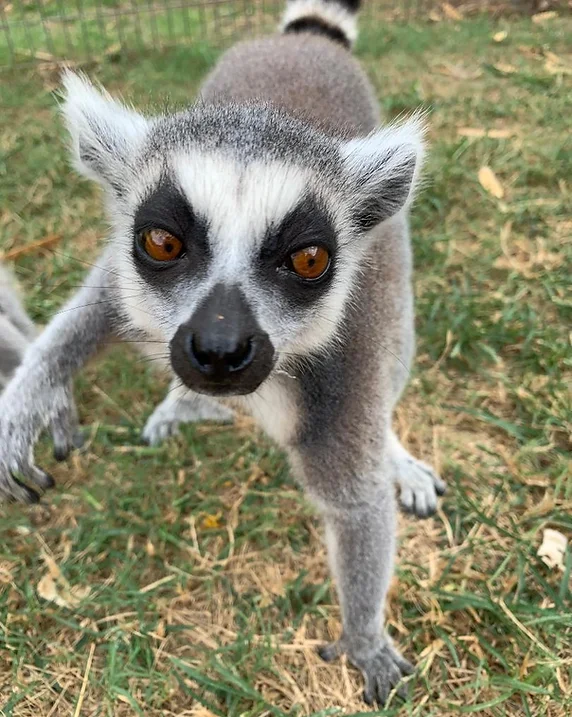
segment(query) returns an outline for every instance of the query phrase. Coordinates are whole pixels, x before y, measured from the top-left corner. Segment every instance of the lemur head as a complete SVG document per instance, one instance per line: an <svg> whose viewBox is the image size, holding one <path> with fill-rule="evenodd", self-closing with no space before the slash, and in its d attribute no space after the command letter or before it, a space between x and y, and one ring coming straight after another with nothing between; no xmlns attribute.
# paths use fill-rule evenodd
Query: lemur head
<svg viewBox="0 0 572 717"><path fill-rule="evenodd" d="M76 167L85 175L101 183L106 191L114 258L121 309L128 323L150 339L169 342L171 366L184 383L195 391L217 395L252 393L280 364L324 349L338 334L344 311L361 270L367 271L367 252L377 233L370 230L403 211L410 200L420 166L422 151L422 127L419 118L357 139L335 139L268 105L197 105L175 115L146 118L95 89L86 79L70 73L65 76L66 95L64 112L71 135Z"/></svg>

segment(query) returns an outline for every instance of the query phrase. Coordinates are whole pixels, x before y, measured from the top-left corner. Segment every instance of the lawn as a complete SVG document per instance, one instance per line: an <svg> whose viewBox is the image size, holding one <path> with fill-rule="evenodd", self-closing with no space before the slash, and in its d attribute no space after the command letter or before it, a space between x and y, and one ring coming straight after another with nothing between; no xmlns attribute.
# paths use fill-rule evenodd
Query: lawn
<svg viewBox="0 0 572 717"><path fill-rule="evenodd" d="M418 356L410 387L396 415L396 427L409 449L438 467L450 487L437 515L427 521L401 518L399 555L387 613L389 628L407 657L418 662L406 705L393 698L383 715L462 715L563 717L572 713L572 552L568 549L563 568L549 567L536 555L547 527L572 537L571 382L572 142L572 18L563 16L544 21L476 19L428 24L367 26L357 50L377 89L386 118L424 106L430 108L430 148L425 187L411 215L416 262ZM0 714L7 716L260 716L361 714L361 678L344 660L325 665L314 648L339 632L340 616L316 517L292 481L283 455L243 417L233 426L197 425L158 449L141 446L139 432L167 384L126 347L112 347L77 379L77 398L88 438L86 449L61 466L53 461L47 441L37 451L59 484L38 507L11 505L0 509ZM98 191L70 171L55 96L57 70L48 66L5 71L0 76L0 254L12 264L24 288L28 308L37 322L45 323L79 282L106 238ZM200 45L115 58L89 67L88 72L141 108L179 106L189 101L218 51Z"/></svg>

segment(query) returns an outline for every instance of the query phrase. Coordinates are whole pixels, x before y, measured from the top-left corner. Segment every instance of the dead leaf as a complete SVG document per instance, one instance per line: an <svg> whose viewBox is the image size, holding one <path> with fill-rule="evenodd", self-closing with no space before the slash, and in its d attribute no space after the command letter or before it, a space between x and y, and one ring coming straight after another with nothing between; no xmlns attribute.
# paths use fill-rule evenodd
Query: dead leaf
<svg viewBox="0 0 572 717"><path fill-rule="evenodd" d="M45 600L52 602L61 607L68 608L76 608L89 594L91 590L89 586L71 586L52 557L45 553L42 556L47 567L48 571L40 580L37 586L38 595Z"/></svg>
<svg viewBox="0 0 572 717"><path fill-rule="evenodd" d="M572 75L572 69L569 65L565 65L560 62L555 62L552 60L547 60L544 64L544 69L552 75Z"/></svg>
<svg viewBox="0 0 572 717"><path fill-rule="evenodd" d="M547 11L545 12L538 13L532 16L532 21L536 24L541 24L548 21L552 20L558 17L558 13L555 11Z"/></svg>
<svg viewBox="0 0 572 717"><path fill-rule="evenodd" d="M486 137L494 139L506 139L514 136L515 132L509 129L494 129L486 130L483 128L459 127L457 130L458 135L471 138L482 138Z"/></svg>
<svg viewBox="0 0 572 717"><path fill-rule="evenodd" d="M487 166L482 166L478 173L478 179L482 187L491 195L498 199L504 198L504 190L502 186L491 168Z"/></svg>
<svg viewBox="0 0 572 717"><path fill-rule="evenodd" d="M516 72L517 68L512 64L503 62L500 62L493 65L495 69L504 74L511 74Z"/></svg>
<svg viewBox="0 0 572 717"><path fill-rule="evenodd" d="M459 64L451 64L448 63L437 66L435 69L441 74L461 80L471 80L479 78L482 74L482 70L479 68L469 68Z"/></svg>
<svg viewBox="0 0 572 717"><path fill-rule="evenodd" d="M209 514L204 517L201 524L204 529L216 529L221 527L221 523L220 520L222 516L221 512L216 514Z"/></svg>
<svg viewBox="0 0 572 717"><path fill-rule="evenodd" d="M503 42L508 36L508 32L505 30L497 32L492 36L493 41L494 41L498 43Z"/></svg>
<svg viewBox="0 0 572 717"><path fill-rule="evenodd" d="M557 568L562 571L565 569L564 558L567 546L567 538L563 534L556 530L546 528L543 532L543 537L542 544L536 553L549 568Z"/></svg>
<svg viewBox="0 0 572 717"><path fill-rule="evenodd" d="M487 137L494 139L507 139L515 135L515 131L508 129L492 129L487 132Z"/></svg>
<svg viewBox="0 0 572 717"><path fill-rule="evenodd" d="M457 133L461 136L472 138L484 138L487 134L486 130L479 128L462 127L457 129Z"/></svg>
<svg viewBox="0 0 572 717"><path fill-rule="evenodd" d="M456 8L447 2L442 2L441 6L444 16L449 19L458 21L463 19L462 13Z"/></svg>
<svg viewBox="0 0 572 717"><path fill-rule="evenodd" d="M51 234L42 239L20 247L17 247L8 251L1 255L2 260L13 260L22 256L33 253L38 249L51 247L51 246L60 242L61 240L61 235Z"/></svg>

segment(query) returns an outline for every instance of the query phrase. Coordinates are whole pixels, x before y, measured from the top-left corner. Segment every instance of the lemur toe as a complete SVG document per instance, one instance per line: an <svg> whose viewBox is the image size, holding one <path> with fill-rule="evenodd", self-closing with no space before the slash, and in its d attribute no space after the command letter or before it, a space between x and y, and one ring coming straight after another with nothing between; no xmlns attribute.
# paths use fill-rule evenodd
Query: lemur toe
<svg viewBox="0 0 572 717"><path fill-rule="evenodd" d="M331 662L337 658L340 654L340 649L338 643L334 642L320 646L317 650L317 652L321 659L327 662Z"/></svg>
<svg viewBox="0 0 572 717"><path fill-rule="evenodd" d="M25 484L13 475L11 475L10 485L8 487L9 492L8 492L7 496L10 501L31 504L39 503L40 499L39 493ZM6 487L3 486L2 493L6 493Z"/></svg>
<svg viewBox="0 0 572 717"><path fill-rule="evenodd" d="M392 690L396 689L396 694L405 701L408 697L408 689L406 684L400 684L402 679L414 671L414 667L391 647L386 645L377 653L373 659L369 659L365 665L362 663L361 668L366 682L363 697L365 702L369 705L377 704L381 707L386 703Z"/></svg>

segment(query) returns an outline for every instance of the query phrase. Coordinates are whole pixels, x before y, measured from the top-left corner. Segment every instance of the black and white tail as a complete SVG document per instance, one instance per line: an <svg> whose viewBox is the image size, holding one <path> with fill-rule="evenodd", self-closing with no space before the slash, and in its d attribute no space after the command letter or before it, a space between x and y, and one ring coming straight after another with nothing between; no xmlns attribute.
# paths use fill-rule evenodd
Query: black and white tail
<svg viewBox="0 0 572 717"><path fill-rule="evenodd" d="M282 33L297 33L306 32L323 35L350 48L357 38L357 16L362 0L288 0L281 24Z"/></svg>

